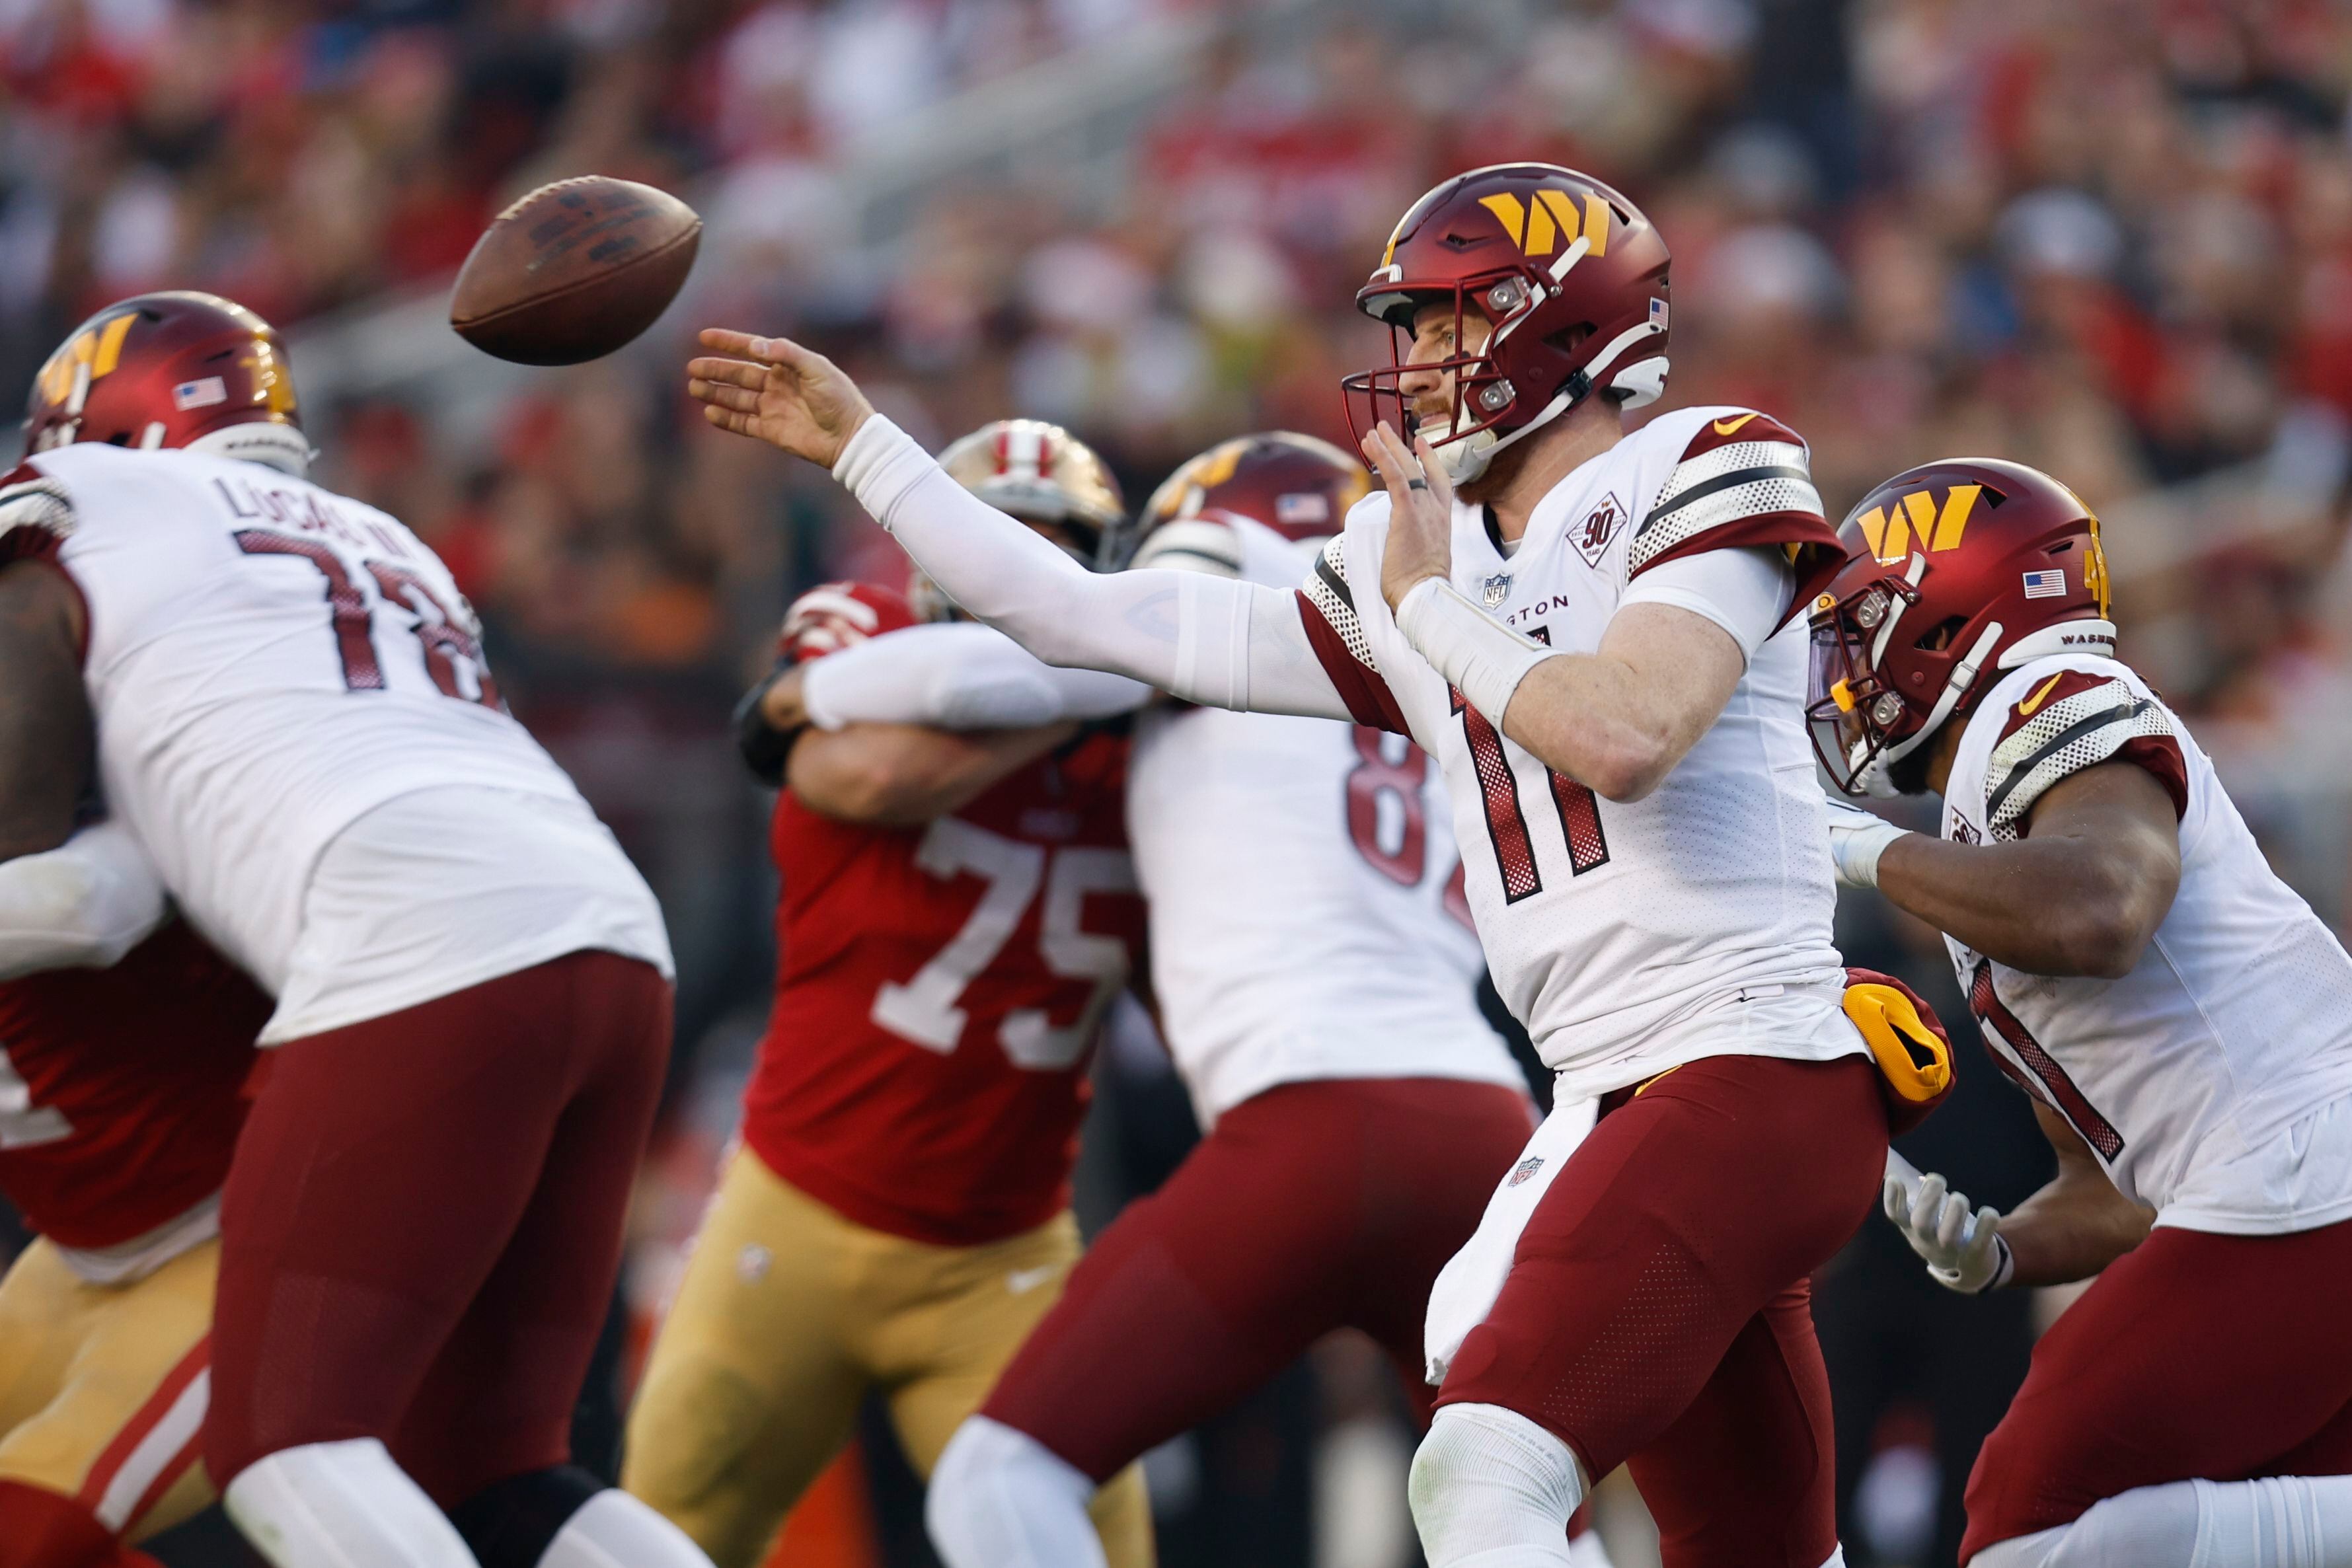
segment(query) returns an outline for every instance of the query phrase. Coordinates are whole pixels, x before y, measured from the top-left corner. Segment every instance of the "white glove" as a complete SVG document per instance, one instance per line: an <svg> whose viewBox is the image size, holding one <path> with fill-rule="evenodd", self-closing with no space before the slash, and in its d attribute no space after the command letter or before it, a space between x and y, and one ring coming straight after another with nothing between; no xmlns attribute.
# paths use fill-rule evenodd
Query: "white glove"
<svg viewBox="0 0 2352 1568"><path fill-rule="evenodd" d="M1889 844L1908 833L1838 795L1826 795L1830 849L1837 882L1843 886L1863 888L1876 886L1878 859Z"/></svg>
<svg viewBox="0 0 2352 1568"><path fill-rule="evenodd" d="M1939 1284L1962 1294L1977 1294L2007 1283L2013 1271L2013 1259L2006 1242L1998 1234L1999 1211L1990 1207L1974 1208L1966 1195L1950 1190L1940 1174L1922 1175L1890 1150L1884 1190L1884 1209Z"/></svg>

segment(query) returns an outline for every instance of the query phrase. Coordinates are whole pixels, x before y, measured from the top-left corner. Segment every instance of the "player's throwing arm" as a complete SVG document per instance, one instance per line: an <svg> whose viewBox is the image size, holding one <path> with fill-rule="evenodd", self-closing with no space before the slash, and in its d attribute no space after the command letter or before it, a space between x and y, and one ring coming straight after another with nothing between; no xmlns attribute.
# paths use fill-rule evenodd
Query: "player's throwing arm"
<svg viewBox="0 0 2352 1568"><path fill-rule="evenodd" d="M1294 595L1258 585L1168 570L1097 574L955 483L913 440L874 409L849 377L826 359L788 340L707 329L700 342L714 353L690 361L688 389L713 425L766 443L830 470L961 607L1006 632L1046 662L1124 674L1206 706L1347 718L1350 714L1308 643Z"/></svg>

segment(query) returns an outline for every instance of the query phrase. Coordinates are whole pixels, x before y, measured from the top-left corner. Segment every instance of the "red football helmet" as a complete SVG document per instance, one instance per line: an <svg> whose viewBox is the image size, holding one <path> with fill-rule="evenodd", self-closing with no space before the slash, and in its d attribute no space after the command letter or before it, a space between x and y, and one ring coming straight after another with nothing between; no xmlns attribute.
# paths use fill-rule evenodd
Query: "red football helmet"
<svg viewBox="0 0 2352 1568"><path fill-rule="evenodd" d="M1427 433L1458 484L1478 476L1495 452L1554 419L1598 389L1636 408L1660 396L1667 372L1669 252L1654 227L1623 195L1591 177L1557 165L1517 162L1475 170L1452 178L1421 197L1397 225L1379 268L1357 296L1358 308L1391 327L1391 365L1343 380L1350 426L1360 441L1385 417L1403 434L1413 429L1411 402L1398 383L1411 371L1452 372L1454 405L1447 429ZM1415 314L1432 302L1451 304L1454 316L1454 353L1422 366L1408 360ZM1469 348L1465 319L1474 314L1490 328L1482 346Z"/></svg>
<svg viewBox="0 0 2352 1568"><path fill-rule="evenodd" d="M2097 519L2071 488L2036 469L1998 459L1948 459L1912 468L1881 484L1861 502L1841 528L1852 558L1811 606L1812 675L1808 720L1817 753L1834 782L1849 795L1898 793L1891 771L1994 684L1984 674L2067 651L2112 656L2116 640Z"/></svg>
<svg viewBox="0 0 2352 1568"><path fill-rule="evenodd" d="M52 354L36 377L26 415L27 455L82 441L98 441L142 449L183 448L260 462L299 476L306 472L311 448L303 434L284 346L273 327L243 306L205 292L172 291L138 296L109 306L88 319Z"/></svg>
<svg viewBox="0 0 2352 1568"><path fill-rule="evenodd" d="M918 619L907 598L892 589L861 582L838 581L821 584L802 593L790 605L778 641L778 662L795 665L859 644L872 637L916 624Z"/></svg>
<svg viewBox="0 0 2352 1568"><path fill-rule="evenodd" d="M1295 432L1272 432L1230 439L1184 463L1158 487L1145 506L1138 525L1138 541L1166 524L1195 519L1250 518L1294 540L1338 533L1349 508L1370 490L1370 476L1360 462L1326 441Z"/></svg>

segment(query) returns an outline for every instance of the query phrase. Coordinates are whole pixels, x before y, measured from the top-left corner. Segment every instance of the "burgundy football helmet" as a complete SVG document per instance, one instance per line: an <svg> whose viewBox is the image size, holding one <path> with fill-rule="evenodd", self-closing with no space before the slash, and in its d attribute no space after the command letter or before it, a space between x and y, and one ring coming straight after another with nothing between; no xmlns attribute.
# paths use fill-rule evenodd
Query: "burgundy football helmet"
<svg viewBox="0 0 2352 1568"><path fill-rule="evenodd" d="M1342 381L1350 425L1360 441L1384 418L1409 435L1416 421L1399 381L1413 371L1452 372L1454 403L1448 428L1423 430L1458 484L1477 477L1496 452L1575 406L1597 389L1636 408L1660 396L1667 373L1669 255L1656 229L1622 194L1590 176L1550 163L1513 163L1475 170L1446 181L1420 198L1397 225L1380 266L1356 298L1360 308L1391 328L1391 364ZM1453 306L1455 351L1423 366L1409 362L1415 314L1433 302ZM1490 328L1485 343L1470 350L1465 329L1473 314Z"/></svg>
<svg viewBox="0 0 2352 1568"><path fill-rule="evenodd" d="M271 325L241 305L205 292L172 291L138 296L106 307L77 329L37 372L27 408L26 455L83 441L98 441L141 449L184 448L262 463L299 476L306 472L311 449L303 434L284 345Z"/></svg>
<svg viewBox="0 0 2352 1568"><path fill-rule="evenodd" d="M2106 566L2096 517L2069 487L2039 470L2004 460L1968 458L1937 461L1900 473L1866 495L1840 529L1853 555L1811 607L1812 674L1808 719L1817 754L1837 787L1850 795L1898 793L1890 772L1995 684L1985 675L2060 652L2113 655L2116 643Z"/></svg>
<svg viewBox="0 0 2352 1568"><path fill-rule="evenodd" d="M1157 488L1144 507L1138 525L1138 542L1166 525L1191 520L1219 522L1236 517L1255 521L1294 540L1338 533L1349 508L1370 490L1370 476L1360 462L1326 441L1293 432L1271 432L1230 439L1184 463Z"/></svg>

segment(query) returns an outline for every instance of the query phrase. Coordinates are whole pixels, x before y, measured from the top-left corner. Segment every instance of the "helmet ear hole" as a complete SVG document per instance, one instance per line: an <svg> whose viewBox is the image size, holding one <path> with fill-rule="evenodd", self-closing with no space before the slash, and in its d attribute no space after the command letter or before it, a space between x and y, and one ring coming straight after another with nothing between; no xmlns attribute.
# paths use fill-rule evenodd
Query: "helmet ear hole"
<svg viewBox="0 0 2352 1568"><path fill-rule="evenodd" d="M1946 618L1930 628L1915 641L1914 646L1924 652L1941 652L1949 648L1967 624L1967 616L1954 615Z"/></svg>

